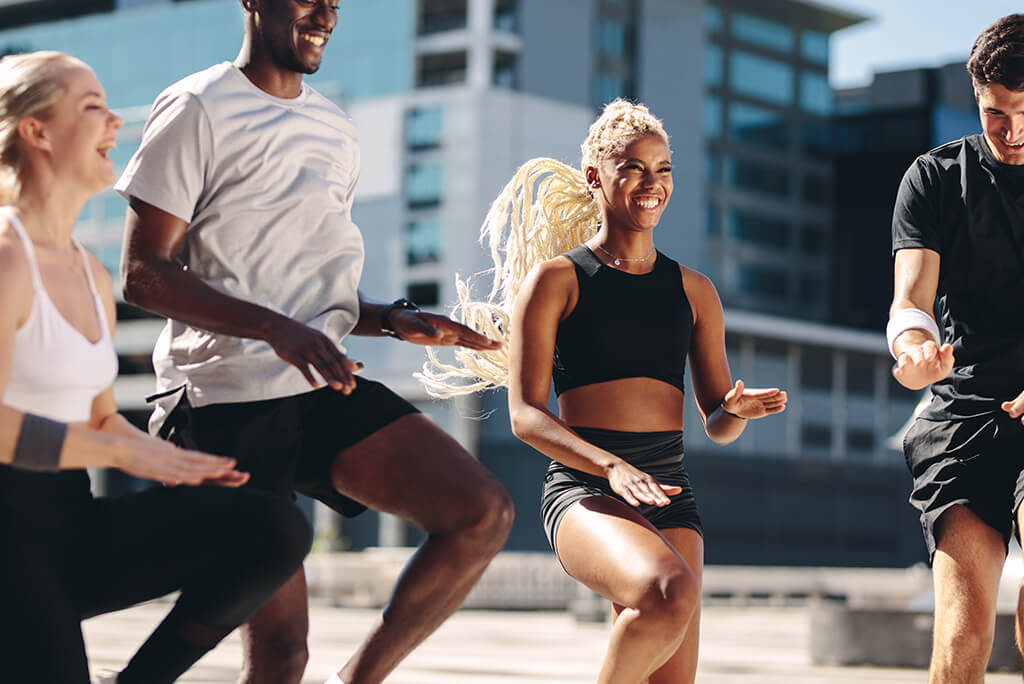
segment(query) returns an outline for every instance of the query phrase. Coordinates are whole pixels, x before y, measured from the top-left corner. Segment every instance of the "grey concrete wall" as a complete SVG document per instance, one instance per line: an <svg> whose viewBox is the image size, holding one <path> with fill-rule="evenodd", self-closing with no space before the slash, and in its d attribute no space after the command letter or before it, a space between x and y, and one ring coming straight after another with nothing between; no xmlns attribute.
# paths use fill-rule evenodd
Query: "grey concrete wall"
<svg viewBox="0 0 1024 684"><path fill-rule="evenodd" d="M594 0L521 0L519 13L520 29L524 47L520 55L520 86L522 91L554 98L576 104L589 106L593 68L593 48Z"/></svg>

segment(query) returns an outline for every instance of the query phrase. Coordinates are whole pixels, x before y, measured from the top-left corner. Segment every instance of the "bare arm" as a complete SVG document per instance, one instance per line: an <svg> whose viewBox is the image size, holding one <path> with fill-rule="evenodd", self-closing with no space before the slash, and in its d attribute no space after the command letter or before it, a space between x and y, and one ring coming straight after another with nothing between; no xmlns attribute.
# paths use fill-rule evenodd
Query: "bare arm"
<svg viewBox="0 0 1024 684"><path fill-rule="evenodd" d="M520 439L555 460L571 468L607 478L613 489L632 505L643 503L661 505L669 503L668 494L676 494L681 490L677 487L659 485L653 477L635 468L622 459L583 440L547 408L551 379L551 370L557 326L568 312L571 300L575 298L575 273L572 264L563 258L535 267L523 284L510 323L510 364L508 398L513 433Z"/></svg>
<svg viewBox="0 0 1024 684"><path fill-rule="evenodd" d="M316 370L332 388L348 393L356 386L353 374L355 366L326 335L299 322L256 304L232 297L216 290L188 271L176 259L188 227L187 222L133 197L127 215L121 266L121 284L125 301L200 329L236 337L258 339L269 343L280 358L298 368L313 388L319 385L311 370Z"/></svg>
<svg viewBox="0 0 1024 684"><path fill-rule="evenodd" d="M501 344L486 337L466 326L440 315L408 309L394 308L388 312L388 321L383 321L382 317L390 305L370 302L359 292L359 319L351 334L362 336L380 336L384 334L380 329L385 322L403 341L428 346L460 346L476 350L498 349Z"/></svg>
<svg viewBox="0 0 1024 684"><path fill-rule="evenodd" d="M725 351L724 320L722 306L715 287L706 276L682 266L684 284L693 312L694 324L689 355L691 380L693 384L696 402L709 438L719 444L728 444L738 438L745 428L747 419L755 419L783 411L787 400L787 394L777 388L758 389L746 388L740 379L733 384Z"/></svg>
<svg viewBox="0 0 1024 684"><path fill-rule="evenodd" d="M170 483L198 484L205 480L212 479L231 484L244 482L247 477L233 470L233 460L178 449L137 430L115 411L112 388L107 388L93 401L90 420L87 424L69 423L59 458L59 468L64 469L78 469L90 467L115 467L135 475ZM21 245L12 245L0 238L0 272L4 273L5 287L0 290L0 396L4 395L10 376L16 330L26 319L34 296L28 264ZM25 414L20 410L0 404L0 463L11 464L20 435ZM90 257L88 265L104 299L108 323L112 331L116 319L109 275L95 257Z"/></svg>
<svg viewBox="0 0 1024 684"><path fill-rule="evenodd" d="M892 373L899 383L910 389L919 390L948 376L954 363L952 348L948 343L942 345L925 330L914 328L901 333L893 342L893 351L898 359ZM896 252L894 271L894 296L890 311L890 318L900 310L911 308L923 311L931 315L937 290L940 267L940 255L933 250L921 248L901 249Z"/></svg>

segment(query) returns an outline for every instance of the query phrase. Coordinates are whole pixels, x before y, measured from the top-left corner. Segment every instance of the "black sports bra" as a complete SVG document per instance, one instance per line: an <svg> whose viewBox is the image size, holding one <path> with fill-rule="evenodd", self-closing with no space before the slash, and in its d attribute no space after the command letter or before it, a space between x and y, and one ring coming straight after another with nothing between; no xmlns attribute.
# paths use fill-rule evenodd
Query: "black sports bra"
<svg viewBox="0 0 1024 684"><path fill-rule="evenodd" d="M575 387L631 377L649 377L669 383L683 391L686 357L689 351L693 322L692 310L684 289L679 264L657 251L653 270L646 274L630 274L604 265L588 247L581 245L564 254L574 265L579 286L579 297L575 308L558 326L553 363L553 377L556 396Z"/></svg>

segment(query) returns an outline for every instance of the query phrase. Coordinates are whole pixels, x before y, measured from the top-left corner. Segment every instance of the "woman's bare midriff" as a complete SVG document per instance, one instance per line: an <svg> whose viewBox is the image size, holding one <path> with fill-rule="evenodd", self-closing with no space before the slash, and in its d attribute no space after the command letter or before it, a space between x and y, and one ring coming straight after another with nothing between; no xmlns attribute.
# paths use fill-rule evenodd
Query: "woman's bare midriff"
<svg viewBox="0 0 1024 684"><path fill-rule="evenodd" d="M681 430L683 423L683 393L676 387L662 381L644 377L634 377L578 387L564 392L558 399L560 417L569 425L635 432L647 432Z"/></svg>

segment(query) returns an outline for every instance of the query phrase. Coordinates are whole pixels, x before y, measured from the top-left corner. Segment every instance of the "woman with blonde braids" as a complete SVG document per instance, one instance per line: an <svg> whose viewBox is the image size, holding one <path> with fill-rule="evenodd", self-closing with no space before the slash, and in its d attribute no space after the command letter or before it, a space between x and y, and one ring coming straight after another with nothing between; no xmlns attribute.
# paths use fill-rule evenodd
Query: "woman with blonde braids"
<svg viewBox="0 0 1024 684"><path fill-rule="evenodd" d="M703 545L701 523L682 460L684 370L687 355L697 403L709 438L722 445L737 439L749 420L784 411L787 395L778 389L749 389L731 379L725 352L722 306L710 279L656 251L652 236L673 190L670 147L663 126L644 106L618 100L606 106L583 146L582 173L546 159L526 163L492 207L484 227L495 261L495 284L486 303L471 303L462 285L462 318L480 327L493 326L508 333L508 360L492 353L471 360L464 352L456 365L427 366L422 379L434 394L447 395L484 386L507 385L512 427L516 436L553 459L543 485L542 517L551 544L567 573L611 601L615 617L610 642L598 679L601 684L676 684L694 681L697 660ZM558 398L559 416L546 409L552 378ZM474 376L467 384L457 385L457 378Z"/></svg>

